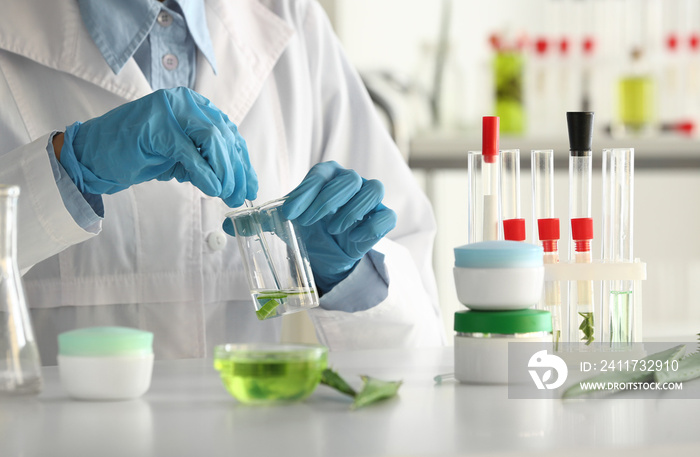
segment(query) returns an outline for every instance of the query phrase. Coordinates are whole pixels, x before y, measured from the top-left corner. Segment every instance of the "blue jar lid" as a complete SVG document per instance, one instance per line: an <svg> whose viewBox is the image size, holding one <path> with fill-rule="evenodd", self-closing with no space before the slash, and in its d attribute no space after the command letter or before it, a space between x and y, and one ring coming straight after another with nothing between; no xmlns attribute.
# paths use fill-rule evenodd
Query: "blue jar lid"
<svg viewBox="0 0 700 457"><path fill-rule="evenodd" d="M537 267L543 265L543 247L523 242L504 240L496 240L473 243L454 248L455 258L455 266L463 268L508 268Z"/></svg>

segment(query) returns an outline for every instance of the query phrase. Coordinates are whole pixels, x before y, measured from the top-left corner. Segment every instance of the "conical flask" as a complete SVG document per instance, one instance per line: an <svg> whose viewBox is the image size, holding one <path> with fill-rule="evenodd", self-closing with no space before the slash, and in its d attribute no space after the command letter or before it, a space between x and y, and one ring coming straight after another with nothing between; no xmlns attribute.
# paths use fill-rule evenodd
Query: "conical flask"
<svg viewBox="0 0 700 457"><path fill-rule="evenodd" d="M0 185L0 396L13 396L38 394L42 387L41 365L39 353L36 344L26 303L17 260L17 203L20 191L19 187Z"/></svg>

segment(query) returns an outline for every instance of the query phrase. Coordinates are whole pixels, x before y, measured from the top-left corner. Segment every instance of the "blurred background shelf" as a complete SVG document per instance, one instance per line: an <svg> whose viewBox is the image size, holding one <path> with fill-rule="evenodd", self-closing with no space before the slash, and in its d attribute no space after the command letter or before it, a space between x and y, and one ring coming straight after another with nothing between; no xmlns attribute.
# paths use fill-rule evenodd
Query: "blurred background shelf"
<svg viewBox="0 0 700 457"><path fill-rule="evenodd" d="M602 149L633 147L635 151L635 169L640 170L680 169L700 168L700 143L698 139L673 136L644 138L634 137L619 139L598 135L594 140L594 162L600 163ZM440 132L427 132L415 135L409 142L408 163L411 168L425 170L448 169L467 169L467 150L481 150L481 136L475 134ZM500 141L500 149L521 149L521 168L530 168L530 150L552 149L555 151L555 168L564 169L568 168L568 138L562 136L558 137L502 137Z"/></svg>

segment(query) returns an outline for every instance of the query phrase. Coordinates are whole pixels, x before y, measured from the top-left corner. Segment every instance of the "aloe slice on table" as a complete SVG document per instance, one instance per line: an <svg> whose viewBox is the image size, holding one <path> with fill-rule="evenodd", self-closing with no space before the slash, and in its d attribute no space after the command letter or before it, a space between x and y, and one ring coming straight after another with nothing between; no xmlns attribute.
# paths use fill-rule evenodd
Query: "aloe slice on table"
<svg viewBox="0 0 700 457"><path fill-rule="evenodd" d="M650 371L610 371L591 377L585 381L591 385L613 383L622 384L632 382L640 382L650 380L654 378L654 372ZM651 362L659 361L663 362L675 360L679 360L682 356L685 350L685 345L679 345L667 350L647 356L640 360ZM577 382L568 388L563 394L562 398L567 399L603 390L601 389L593 389L585 390L581 388L582 382ZM620 390L605 389L604 392L609 393L614 393Z"/></svg>
<svg viewBox="0 0 700 457"><path fill-rule="evenodd" d="M363 383L362 389L358 392L354 389L336 372L331 369L327 368L322 375L321 383L352 397L354 397L354 401L350 408L354 410L394 396L396 395L400 386L403 381L385 381L367 376L361 376Z"/></svg>
<svg viewBox="0 0 700 457"><path fill-rule="evenodd" d="M686 356L678 361L678 370L667 370L655 372L654 377L655 381L663 383L664 382L681 382L691 380L700 377L700 352L696 352Z"/></svg>
<svg viewBox="0 0 700 457"><path fill-rule="evenodd" d="M338 373L329 368L327 368L323 371L321 379L321 383L326 385L339 391L340 392L350 396L355 397L357 393Z"/></svg>
<svg viewBox="0 0 700 457"><path fill-rule="evenodd" d="M351 409L357 409L369 405L378 401L390 398L396 395L403 381L385 381L367 376L361 376L363 383L363 388L355 397L353 404L351 405Z"/></svg>

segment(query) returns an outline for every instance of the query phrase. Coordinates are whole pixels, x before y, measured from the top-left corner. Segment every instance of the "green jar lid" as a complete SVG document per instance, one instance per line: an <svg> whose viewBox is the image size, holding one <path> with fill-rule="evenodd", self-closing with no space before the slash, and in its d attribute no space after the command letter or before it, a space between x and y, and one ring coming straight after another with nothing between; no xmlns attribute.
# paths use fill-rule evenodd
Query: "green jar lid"
<svg viewBox="0 0 700 457"><path fill-rule="evenodd" d="M506 334L541 332L552 332L551 313L548 311L529 309L523 310L489 311L465 310L455 312L454 331L461 333L483 333Z"/></svg>
<svg viewBox="0 0 700 457"><path fill-rule="evenodd" d="M59 355L96 357L103 356L136 356L152 354L153 333L132 328L120 327L89 327L65 332L58 335Z"/></svg>

